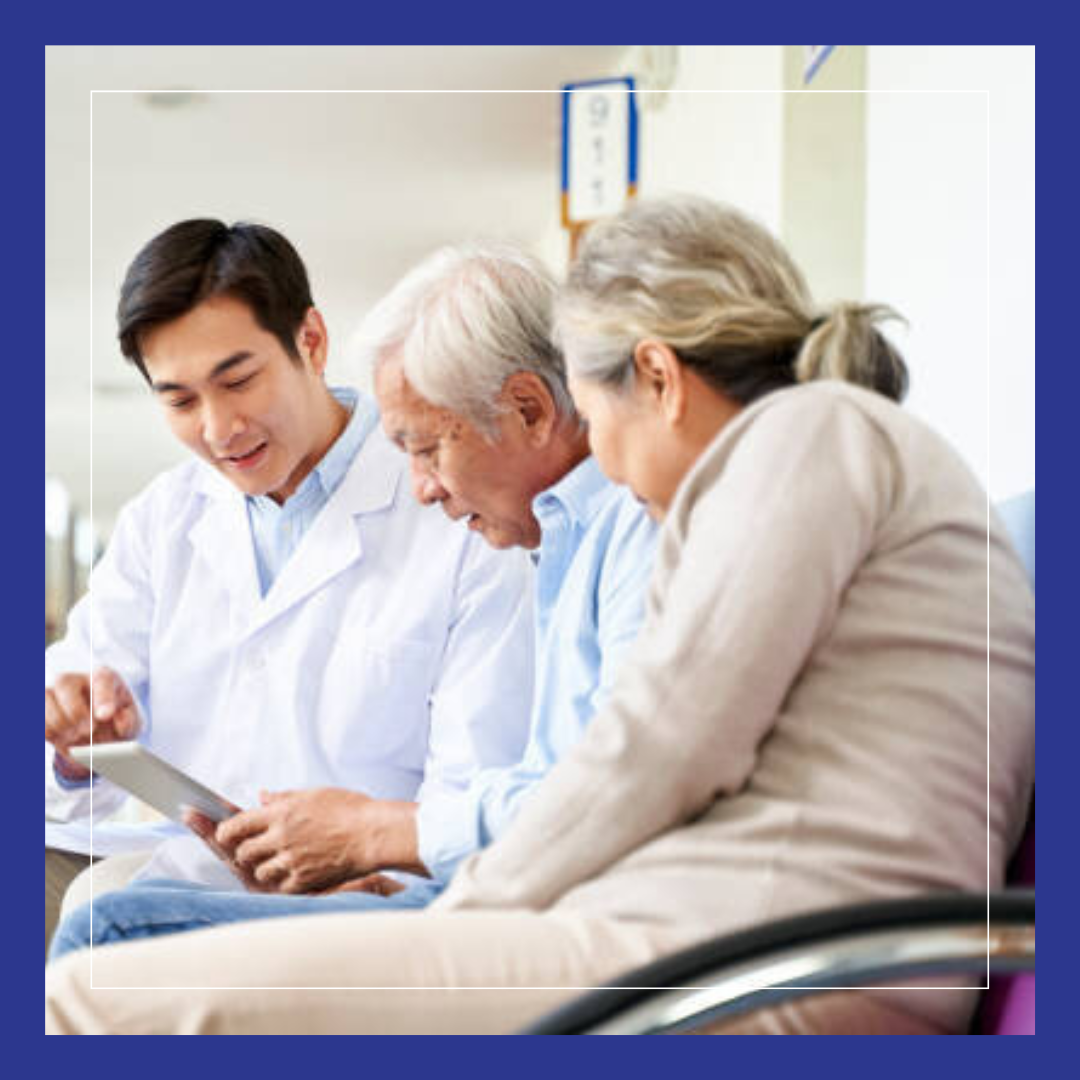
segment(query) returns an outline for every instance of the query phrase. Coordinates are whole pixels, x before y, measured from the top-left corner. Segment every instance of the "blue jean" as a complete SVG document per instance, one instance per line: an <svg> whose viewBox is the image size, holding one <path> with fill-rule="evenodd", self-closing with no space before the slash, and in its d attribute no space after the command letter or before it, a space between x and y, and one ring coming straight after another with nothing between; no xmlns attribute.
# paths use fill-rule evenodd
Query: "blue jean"
<svg viewBox="0 0 1080 1080"><path fill-rule="evenodd" d="M152 878L103 895L73 911L60 925L54 935L49 955L50 962L69 952L89 946L177 933L234 922L291 916L360 911L389 911L427 907L443 889L436 882L417 882L390 896L359 892L322 896L267 894L221 891L205 886L179 881Z"/></svg>

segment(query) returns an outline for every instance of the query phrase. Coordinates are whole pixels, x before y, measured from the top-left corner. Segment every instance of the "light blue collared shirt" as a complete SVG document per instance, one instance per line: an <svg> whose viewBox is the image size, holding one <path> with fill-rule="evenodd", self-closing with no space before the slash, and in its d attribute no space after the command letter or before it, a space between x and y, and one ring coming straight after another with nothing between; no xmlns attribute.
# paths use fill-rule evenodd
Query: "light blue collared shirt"
<svg viewBox="0 0 1080 1080"><path fill-rule="evenodd" d="M282 505L265 495L245 497L261 592L265 596L283 567L299 545L306 532L342 481L365 440L378 422L377 408L371 399L347 388L331 388L332 396L352 413L345 428L323 457L289 498Z"/></svg>
<svg viewBox="0 0 1080 1080"><path fill-rule="evenodd" d="M466 791L436 795L421 802L417 816L420 857L435 879L445 884L463 859L499 836L516 816L527 794L578 740L612 688L620 661L640 628L658 529L630 493L609 483L591 457L534 500L533 509L542 530L536 578L536 678L529 739L522 761L514 766L481 771Z"/></svg>

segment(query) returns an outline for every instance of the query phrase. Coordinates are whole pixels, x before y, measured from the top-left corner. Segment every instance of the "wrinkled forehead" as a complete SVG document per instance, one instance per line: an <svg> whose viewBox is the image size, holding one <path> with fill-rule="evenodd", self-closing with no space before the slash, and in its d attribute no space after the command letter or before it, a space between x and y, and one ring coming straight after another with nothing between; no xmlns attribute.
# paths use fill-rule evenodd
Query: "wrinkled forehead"
<svg viewBox="0 0 1080 1080"><path fill-rule="evenodd" d="M449 410L433 405L418 394L405 377L400 364L389 361L379 365L375 372L374 387L384 430L393 441L400 442L439 437L458 426L457 418Z"/></svg>

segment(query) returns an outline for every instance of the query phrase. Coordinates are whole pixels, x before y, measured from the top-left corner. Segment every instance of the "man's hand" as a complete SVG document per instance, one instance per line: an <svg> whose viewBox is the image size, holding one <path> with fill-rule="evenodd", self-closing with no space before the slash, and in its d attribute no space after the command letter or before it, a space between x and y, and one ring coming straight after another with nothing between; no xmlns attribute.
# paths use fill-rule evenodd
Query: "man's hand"
<svg viewBox="0 0 1080 1080"><path fill-rule="evenodd" d="M219 844L216 839L217 823L199 811L189 808L183 814L184 823L203 840L219 859L224 862L250 892L275 892L274 888L262 886L245 867L236 862L231 851ZM239 808L233 808L240 812Z"/></svg>
<svg viewBox="0 0 1080 1080"><path fill-rule="evenodd" d="M427 872L418 859L414 803L375 799L336 787L260 795L261 807L240 813L216 826L211 846L251 889L289 893L320 892L383 868L402 869L422 874Z"/></svg>
<svg viewBox="0 0 1080 1080"><path fill-rule="evenodd" d="M362 877L344 882L332 888L323 891L318 895L337 895L350 892L357 892L370 893L386 897L391 896L404 890L406 886L395 879L381 873L373 873Z"/></svg>
<svg viewBox="0 0 1080 1080"><path fill-rule="evenodd" d="M45 690L45 739L55 747L57 770L69 780L84 780L90 777L92 771L67 757L68 748L91 743L104 743L133 739L139 731L140 719L133 696L120 677L111 669L104 667L95 670L92 678L80 673L70 673L59 676L52 687Z"/></svg>

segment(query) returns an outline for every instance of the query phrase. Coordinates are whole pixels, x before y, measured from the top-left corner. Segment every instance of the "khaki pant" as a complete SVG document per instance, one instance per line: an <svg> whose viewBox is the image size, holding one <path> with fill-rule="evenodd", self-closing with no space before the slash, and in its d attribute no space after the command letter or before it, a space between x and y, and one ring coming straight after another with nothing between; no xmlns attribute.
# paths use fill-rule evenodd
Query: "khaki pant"
<svg viewBox="0 0 1080 1080"><path fill-rule="evenodd" d="M491 1034L512 1032L582 992L672 950L673 942L665 928L557 912L405 912L302 916L209 929L148 941L100 947L71 954L46 969L46 1034ZM817 1005L813 1029L937 1032L930 1024L859 995L837 996L833 1013ZM745 1031L777 1030L774 1024L749 1021ZM780 1028L806 1030L788 1016Z"/></svg>
<svg viewBox="0 0 1080 1080"><path fill-rule="evenodd" d="M152 852L146 851L128 854L119 854L106 857L81 871L72 882L64 897L61 908L61 919L65 917L78 907L96 897L125 887L149 859Z"/></svg>
<svg viewBox="0 0 1080 1080"><path fill-rule="evenodd" d="M123 887L150 856L148 852L112 856L102 859L46 848L45 857L45 943L46 953L59 920L94 896Z"/></svg>

